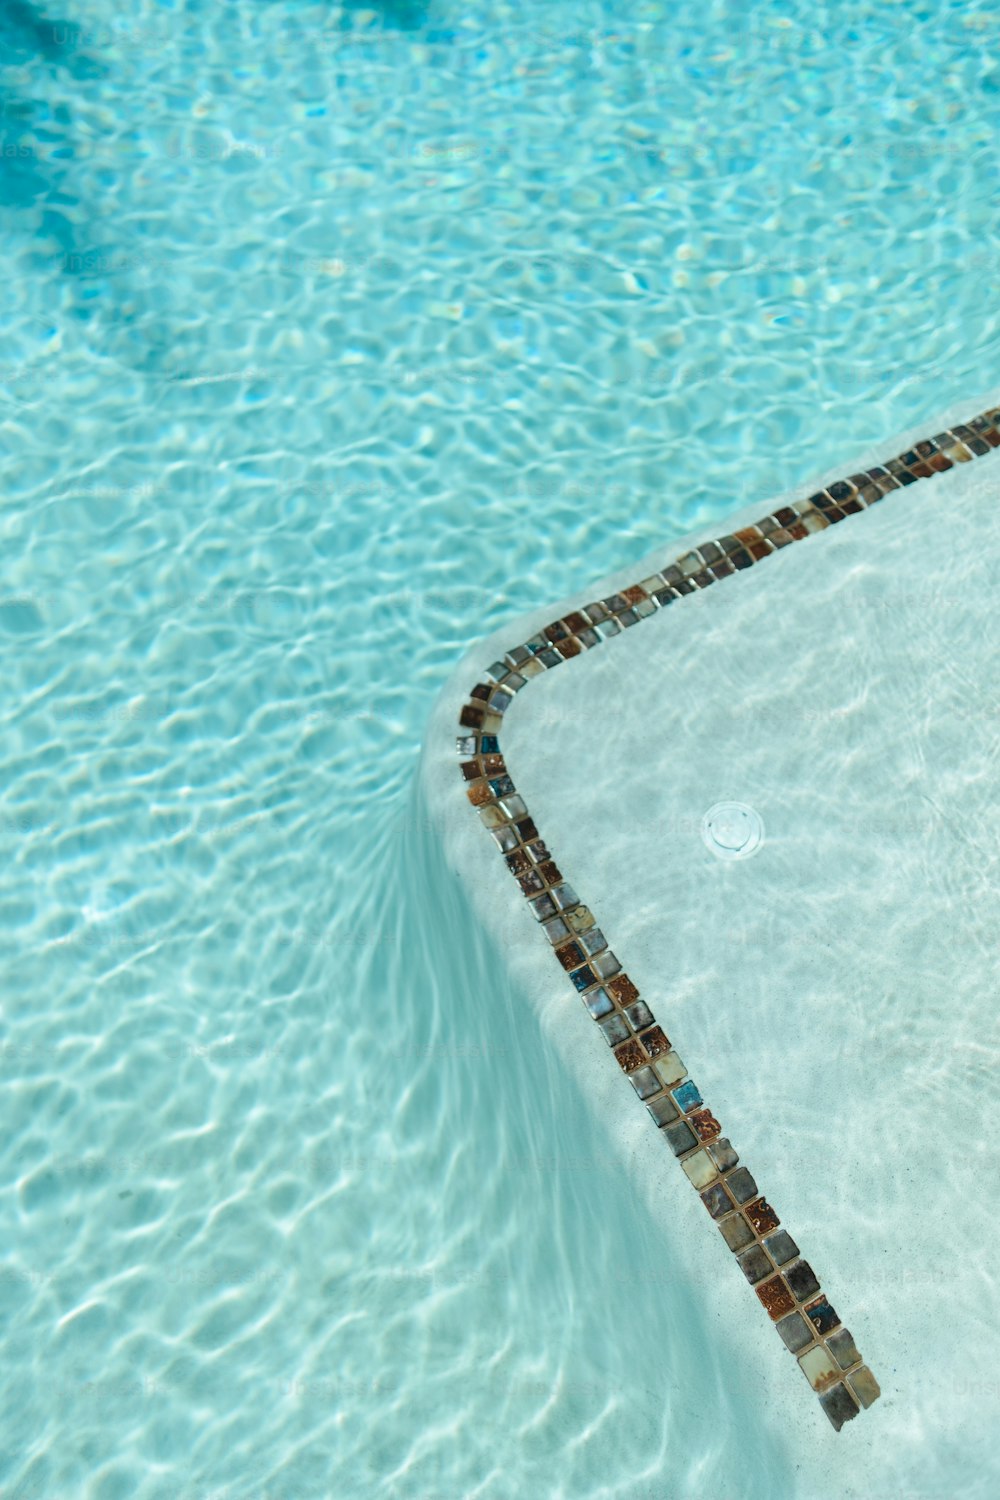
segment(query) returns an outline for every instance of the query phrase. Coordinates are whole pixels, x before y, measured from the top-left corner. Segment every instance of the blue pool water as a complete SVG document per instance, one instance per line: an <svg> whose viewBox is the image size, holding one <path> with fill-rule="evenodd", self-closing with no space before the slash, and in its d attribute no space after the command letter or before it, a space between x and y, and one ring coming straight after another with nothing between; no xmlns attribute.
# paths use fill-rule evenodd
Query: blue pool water
<svg viewBox="0 0 1000 1500"><path fill-rule="evenodd" d="M197 1500L568 1497L655 1500L794 1493L777 1417L763 1421L744 1370L724 1389L658 1384L657 1344L700 1336L651 1308L642 1339L619 1323L605 1291L619 1274L669 1282L672 1256L614 1171L573 1170L600 1153L593 1125L553 1057L525 1047L516 994L463 924L467 908L440 868L409 789L434 694L466 646L510 616L837 461L838 455L996 383L1000 210L995 191L1000 96L995 7L683 3L500 5L141 4L125 15L101 0L83 10L7 8L0 19L0 283L4 716L0 880L3 1272L4 1495ZM685 1446L685 1408L711 1401L721 1410L717 1451Z"/></svg>

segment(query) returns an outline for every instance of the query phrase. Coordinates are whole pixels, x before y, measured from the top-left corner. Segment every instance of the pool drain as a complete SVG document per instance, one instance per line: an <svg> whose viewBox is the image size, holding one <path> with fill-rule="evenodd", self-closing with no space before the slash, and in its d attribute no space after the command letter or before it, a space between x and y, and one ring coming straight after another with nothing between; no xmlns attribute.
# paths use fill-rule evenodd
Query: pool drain
<svg viewBox="0 0 1000 1500"><path fill-rule="evenodd" d="M720 802L709 809L704 816L701 827L703 840L711 852L720 858L737 859L748 857L757 851L763 842L764 828L761 817L753 808L738 802Z"/></svg>

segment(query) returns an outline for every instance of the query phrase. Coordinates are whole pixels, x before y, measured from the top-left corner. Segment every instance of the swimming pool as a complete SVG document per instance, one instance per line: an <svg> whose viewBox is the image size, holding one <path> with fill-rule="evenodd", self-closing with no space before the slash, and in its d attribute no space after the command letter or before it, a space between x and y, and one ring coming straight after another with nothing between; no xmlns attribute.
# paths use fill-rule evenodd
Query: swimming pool
<svg viewBox="0 0 1000 1500"><path fill-rule="evenodd" d="M615 1170L590 1172L600 1135L557 1056L518 1043L522 998L485 942L471 937L410 785L435 693L467 646L510 618L836 463L842 452L930 418L943 399L990 388L996 363L997 207L992 189L1000 88L988 46L994 13L949 7L638 5L630 13L558 2L542 7L197 5L4 13L2 93L4 572L0 611L6 661L2 932L4 959L5 1438L0 1484L26 1495L503 1497L523 1493L666 1500L702 1493L773 1494L786 1457L741 1382L664 1391L595 1305L594 1265L672 1281L676 1255ZM688 1448L684 1407L720 1403L717 1448ZM682 1324L651 1321L651 1342L705 1339L693 1307ZM473 1038L454 1025L471 1010L487 1028Z"/></svg>

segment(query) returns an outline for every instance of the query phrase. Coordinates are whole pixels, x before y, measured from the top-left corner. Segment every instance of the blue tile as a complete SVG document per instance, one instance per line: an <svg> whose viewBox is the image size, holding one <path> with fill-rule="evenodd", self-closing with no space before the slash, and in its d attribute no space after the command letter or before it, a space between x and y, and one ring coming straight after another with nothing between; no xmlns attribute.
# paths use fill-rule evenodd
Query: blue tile
<svg viewBox="0 0 1000 1500"><path fill-rule="evenodd" d="M673 1096L680 1109L685 1113L702 1104L702 1098L696 1085L691 1080L687 1080L672 1091Z"/></svg>
<svg viewBox="0 0 1000 1500"><path fill-rule="evenodd" d="M570 977L576 988L582 993L598 982L597 976L589 965L573 972Z"/></svg>

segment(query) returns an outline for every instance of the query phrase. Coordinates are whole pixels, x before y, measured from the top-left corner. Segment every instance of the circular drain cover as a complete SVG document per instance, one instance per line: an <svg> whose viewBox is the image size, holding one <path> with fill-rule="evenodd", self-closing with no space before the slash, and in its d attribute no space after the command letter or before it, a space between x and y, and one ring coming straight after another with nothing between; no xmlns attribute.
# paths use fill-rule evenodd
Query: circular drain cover
<svg viewBox="0 0 1000 1500"><path fill-rule="evenodd" d="M763 842L764 830L762 819L756 811L744 804L736 802L721 802L711 807L706 813L702 821L702 838L712 853L721 858L735 859L748 857L757 851Z"/></svg>

